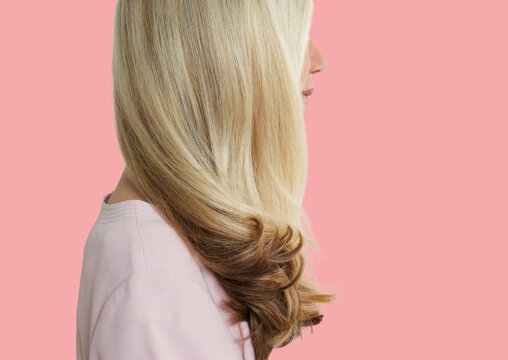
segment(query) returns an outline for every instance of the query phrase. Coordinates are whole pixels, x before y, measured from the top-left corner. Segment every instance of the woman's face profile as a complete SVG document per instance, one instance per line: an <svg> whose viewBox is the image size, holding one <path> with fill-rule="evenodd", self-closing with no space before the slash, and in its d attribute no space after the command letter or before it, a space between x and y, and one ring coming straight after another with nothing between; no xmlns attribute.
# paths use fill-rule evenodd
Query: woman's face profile
<svg viewBox="0 0 508 360"><path fill-rule="evenodd" d="M323 71L325 69L326 65L325 59L316 46L313 41L309 38L304 64L302 72L302 78L301 78L303 86L302 91L302 96L305 106L308 106L309 102L308 97L312 94L313 90L313 86L311 76L316 73Z"/></svg>

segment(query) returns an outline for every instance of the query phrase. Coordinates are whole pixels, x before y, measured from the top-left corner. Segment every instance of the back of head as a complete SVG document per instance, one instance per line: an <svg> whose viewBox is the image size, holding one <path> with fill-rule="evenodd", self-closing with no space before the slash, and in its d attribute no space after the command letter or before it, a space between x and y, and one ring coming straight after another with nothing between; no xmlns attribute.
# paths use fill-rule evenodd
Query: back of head
<svg viewBox="0 0 508 360"><path fill-rule="evenodd" d="M332 301L333 295L319 294L303 272L305 259L302 247L312 239L302 231L300 221L307 169L307 155L300 76L308 40L313 5L311 0L119 0L116 8L113 65L115 124L120 147L130 180L178 231L193 254L216 274L222 286L231 298L228 304L237 314L237 321L248 320L256 359L266 359L274 347L286 346L300 331L301 327L317 324L322 319L316 304Z"/></svg>

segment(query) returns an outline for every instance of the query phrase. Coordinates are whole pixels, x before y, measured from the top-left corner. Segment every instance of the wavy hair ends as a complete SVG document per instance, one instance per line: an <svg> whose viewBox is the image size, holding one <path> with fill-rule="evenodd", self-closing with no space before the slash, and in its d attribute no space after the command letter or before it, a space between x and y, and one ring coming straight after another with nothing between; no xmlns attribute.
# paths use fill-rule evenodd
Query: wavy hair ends
<svg viewBox="0 0 508 360"><path fill-rule="evenodd" d="M322 318L317 304L332 302L336 295L319 293L311 273L304 272L306 244L315 245L311 237L304 233L300 221L307 169L307 148L303 115L301 73L309 34L313 5L310 0L119 0L116 7L112 72L116 132L129 179L177 232L193 255L214 273L230 298L227 304L235 313L234 321L248 321L256 360L267 359L273 348L288 345L306 327L318 324Z"/></svg>

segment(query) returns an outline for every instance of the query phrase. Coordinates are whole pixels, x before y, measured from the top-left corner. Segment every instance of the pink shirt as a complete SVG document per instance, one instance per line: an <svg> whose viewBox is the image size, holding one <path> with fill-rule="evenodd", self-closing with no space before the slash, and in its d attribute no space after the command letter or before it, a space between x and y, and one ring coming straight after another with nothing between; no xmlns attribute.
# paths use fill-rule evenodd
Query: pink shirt
<svg viewBox="0 0 508 360"><path fill-rule="evenodd" d="M140 200L129 200L111 204L106 203L111 193L102 197L100 213L87 238L84 250L77 311L77 325L76 336L77 360L241 360L255 360L254 353L250 339L242 343L238 338L249 334L249 327L246 321L232 326L228 325L231 309L219 307L220 301L227 296L214 274L193 257L172 227L168 225L151 204Z"/></svg>

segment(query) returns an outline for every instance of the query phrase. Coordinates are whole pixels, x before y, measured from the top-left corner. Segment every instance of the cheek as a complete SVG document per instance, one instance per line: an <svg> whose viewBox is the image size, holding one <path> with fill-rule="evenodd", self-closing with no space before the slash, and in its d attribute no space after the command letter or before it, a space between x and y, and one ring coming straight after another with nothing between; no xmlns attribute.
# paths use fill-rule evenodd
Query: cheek
<svg viewBox="0 0 508 360"><path fill-rule="evenodd" d="M302 70L301 79L302 83L304 83L306 79L310 69L310 58L307 54L305 57L303 68Z"/></svg>

